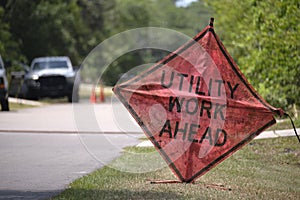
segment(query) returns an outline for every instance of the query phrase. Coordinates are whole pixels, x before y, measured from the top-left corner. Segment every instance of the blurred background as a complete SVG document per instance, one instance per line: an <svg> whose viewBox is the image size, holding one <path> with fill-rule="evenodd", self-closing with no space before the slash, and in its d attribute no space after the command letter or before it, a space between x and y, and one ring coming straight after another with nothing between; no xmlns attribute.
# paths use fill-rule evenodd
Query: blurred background
<svg viewBox="0 0 300 200"><path fill-rule="evenodd" d="M298 109L300 102L300 63L299 46L300 36L299 32L300 22L300 3L296 0L283 1L265 0L246 0L242 1L234 0L145 0L55 0L50 1L42 0L0 0L0 54L6 66L8 80L12 71L23 70L34 58L44 56L69 56L74 66L79 67L91 50L107 38L126 30L142 27L160 27L172 29L193 37L207 25L210 17L215 17L215 31L220 37L225 46L249 81L270 104L289 110L297 117ZM155 62L170 53L153 49L135 51L125 54L114 61L103 75L103 85L108 86L113 86L121 76L132 68L141 64ZM83 84L90 84L91 77L95 75L91 69L89 74L82 74L81 80Z"/></svg>

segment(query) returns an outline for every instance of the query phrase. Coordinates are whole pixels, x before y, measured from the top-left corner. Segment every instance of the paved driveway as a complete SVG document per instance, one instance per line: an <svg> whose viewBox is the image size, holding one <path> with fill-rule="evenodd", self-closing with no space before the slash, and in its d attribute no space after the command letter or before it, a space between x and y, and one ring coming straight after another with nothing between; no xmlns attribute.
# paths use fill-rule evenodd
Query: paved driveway
<svg viewBox="0 0 300 200"><path fill-rule="evenodd" d="M138 144L138 138L142 136L138 127L131 121L125 123L132 123L129 127L134 134L129 134L125 133L128 126L124 128L113 120L122 116L115 117L110 104L104 104L92 106L87 104L78 104L75 111L71 104L63 104L9 112L0 113L0 199L44 199L56 194L65 188L72 181L106 164L119 155L123 147Z"/></svg>
<svg viewBox="0 0 300 200"><path fill-rule="evenodd" d="M111 132L115 133L126 132L142 133L142 131L138 125L133 120L128 112L121 103L117 102L116 103L92 104L87 103L73 104L64 103L66 104L49 105L34 108L8 112L0 112L0 131L5 132L5 131L28 132L56 132L63 133L61 132L74 133L81 132L88 133L86 132L95 133L106 133Z"/></svg>

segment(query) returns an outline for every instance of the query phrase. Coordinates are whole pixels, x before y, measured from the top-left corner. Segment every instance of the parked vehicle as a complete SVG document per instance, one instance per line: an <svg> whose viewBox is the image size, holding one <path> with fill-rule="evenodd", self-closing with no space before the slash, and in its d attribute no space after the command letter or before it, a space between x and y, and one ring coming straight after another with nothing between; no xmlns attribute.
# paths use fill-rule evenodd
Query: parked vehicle
<svg viewBox="0 0 300 200"><path fill-rule="evenodd" d="M0 96L1 110L4 111L9 111L8 94L8 83L6 75L6 72L3 61L0 54Z"/></svg>
<svg viewBox="0 0 300 200"><path fill-rule="evenodd" d="M12 83L17 82L20 84L18 88L16 85L12 85L11 88L15 88L10 91L10 96L14 96L21 97L34 100L38 100L39 98L48 97L54 98L63 97L67 97L69 102L78 102L79 98L78 91L79 93L80 76L76 77L79 72L74 70L71 62L69 57L63 56L58 57L45 57L35 58L32 62L29 70L25 70L25 73L16 72L12 73ZM19 79L19 81L13 81L14 79Z"/></svg>

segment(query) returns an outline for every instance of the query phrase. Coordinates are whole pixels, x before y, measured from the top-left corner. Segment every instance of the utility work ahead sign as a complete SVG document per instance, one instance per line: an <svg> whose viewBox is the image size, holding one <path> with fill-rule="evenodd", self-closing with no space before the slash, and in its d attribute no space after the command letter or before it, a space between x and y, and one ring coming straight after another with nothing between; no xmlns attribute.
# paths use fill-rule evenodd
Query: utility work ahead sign
<svg viewBox="0 0 300 200"><path fill-rule="evenodd" d="M213 28L213 18L210 24L190 41L142 73L128 81L115 86L114 92L138 123L177 177L183 182L192 182L198 177L207 172L250 141L265 129L276 123L273 115L283 113L280 109L274 108L262 99L248 82L224 47Z"/></svg>

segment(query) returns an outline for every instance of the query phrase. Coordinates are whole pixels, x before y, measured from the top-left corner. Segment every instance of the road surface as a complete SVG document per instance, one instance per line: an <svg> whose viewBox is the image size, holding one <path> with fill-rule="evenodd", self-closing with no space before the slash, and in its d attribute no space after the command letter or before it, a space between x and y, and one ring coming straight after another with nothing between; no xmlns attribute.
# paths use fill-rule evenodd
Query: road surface
<svg viewBox="0 0 300 200"><path fill-rule="evenodd" d="M120 155L123 147L135 145L139 143L138 138L143 136L141 129L133 121L123 106L119 103L91 104L86 103L84 104L65 104L49 105L35 108L16 111L0 113L0 199L46 199L57 194L68 186L72 181L101 167ZM259 136L260 138L279 137L293 134L292 130L287 131L265 132Z"/></svg>
<svg viewBox="0 0 300 200"><path fill-rule="evenodd" d="M54 105L16 111L0 113L0 199L46 199L58 193L67 187L70 182L101 167L120 155L123 147L135 145L138 143L138 138L142 136L141 131L124 112L126 125L122 126L122 120L119 105L116 105L119 115L114 117L114 108L109 104L100 104L96 105L86 104L77 104L74 108L71 103ZM124 133L130 130L133 134Z"/></svg>

